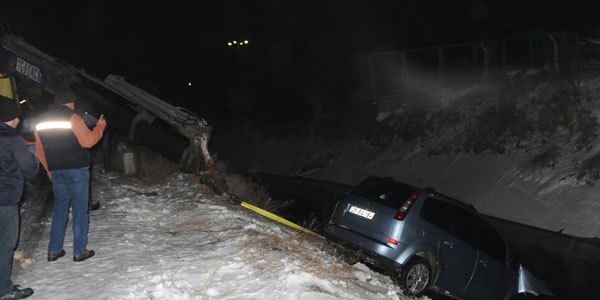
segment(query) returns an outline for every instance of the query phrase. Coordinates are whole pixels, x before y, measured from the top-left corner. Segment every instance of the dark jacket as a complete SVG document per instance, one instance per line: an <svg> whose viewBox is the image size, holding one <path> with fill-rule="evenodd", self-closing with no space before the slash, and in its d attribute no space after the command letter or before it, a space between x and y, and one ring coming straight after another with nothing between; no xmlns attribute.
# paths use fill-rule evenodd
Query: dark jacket
<svg viewBox="0 0 600 300"><path fill-rule="evenodd" d="M26 145L25 141L21 136L17 134L16 130L0 121L0 206L8 206L17 205L22 195L24 182L24 177L31 178L37 174L39 163L34 153L30 151Z"/></svg>

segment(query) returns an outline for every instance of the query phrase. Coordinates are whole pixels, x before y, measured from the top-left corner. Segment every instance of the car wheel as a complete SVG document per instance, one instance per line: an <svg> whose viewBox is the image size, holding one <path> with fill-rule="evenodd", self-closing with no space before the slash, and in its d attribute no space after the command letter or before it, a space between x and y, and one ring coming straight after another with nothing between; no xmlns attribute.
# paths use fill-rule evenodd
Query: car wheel
<svg viewBox="0 0 600 300"><path fill-rule="evenodd" d="M432 269L428 262L422 258L413 258L404 266L397 277L397 282L407 295L416 296L421 296L426 291L430 284L432 276Z"/></svg>

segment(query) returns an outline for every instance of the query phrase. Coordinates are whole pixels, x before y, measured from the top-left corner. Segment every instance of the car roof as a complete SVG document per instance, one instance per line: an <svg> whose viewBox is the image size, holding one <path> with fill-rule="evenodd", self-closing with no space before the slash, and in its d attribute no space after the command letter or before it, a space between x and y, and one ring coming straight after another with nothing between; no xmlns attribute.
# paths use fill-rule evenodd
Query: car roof
<svg viewBox="0 0 600 300"><path fill-rule="evenodd" d="M448 202L452 204L473 212L478 213L474 206L470 204L439 192L434 189L433 187L421 188L402 182L396 180L391 177L383 177L371 175L362 181L357 186L370 181L377 181L388 184L395 185L399 185L419 191L426 193L430 197Z"/></svg>

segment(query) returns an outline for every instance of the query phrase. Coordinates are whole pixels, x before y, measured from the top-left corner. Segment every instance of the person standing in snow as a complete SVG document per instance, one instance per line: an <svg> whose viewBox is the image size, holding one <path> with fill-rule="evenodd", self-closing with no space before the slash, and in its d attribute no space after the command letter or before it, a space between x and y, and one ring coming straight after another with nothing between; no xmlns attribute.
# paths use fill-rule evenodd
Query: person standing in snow
<svg viewBox="0 0 600 300"><path fill-rule="evenodd" d="M33 294L33 290L29 288L20 289L14 285L10 278L14 253L17 243L19 232L19 210L18 205L23 192L24 182L24 177L32 178L37 174L39 163L33 152L29 150L24 139L16 133L16 128L20 121L19 117L20 109L15 101L0 95L0 223L0 299L23 299Z"/></svg>
<svg viewBox="0 0 600 300"><path fill-rule="evenodd" d="M77 96L69 89L64 89L57 92L54 97L54 103L50 105L48 111L39 117L39 121L34 130L36 142L36 152L52 184L54 196L53 213L47 260L51 262L65 255L63 246L70 205L72 213L73 247L73 261L78 262L85 260L95 255L95 251L87 249L87 237L89 224L88 211L89 187L90 174L89 169L92 159L89 149L100 141L107 124L102 114L98 120L94 128L90 131L80 115L74 112Z"/></svg>

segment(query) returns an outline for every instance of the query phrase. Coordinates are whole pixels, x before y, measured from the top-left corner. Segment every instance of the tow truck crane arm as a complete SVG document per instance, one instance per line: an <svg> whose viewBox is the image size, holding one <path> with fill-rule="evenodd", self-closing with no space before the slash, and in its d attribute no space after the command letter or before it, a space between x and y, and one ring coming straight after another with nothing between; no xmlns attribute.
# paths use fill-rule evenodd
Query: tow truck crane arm
<svg viewBox="0 0 600 300"><path fill-rule="evenodd" d="M76 94L83 94L86 102L90 109L112 116L110 127L125 134L130 142L138 142L139 131L143 131L142 124L152 127L157 118L168 125L173 131L151 130L152 134L159 135L163 139L176 142L164 144L173 149L163 149L163 155L179 164L182 171L197 174L219 194L227 193L228 187L224 178L215 165L209 153L207 144L210 139L212 129L206 121L187 109L174 106L115 75L109 75L103 80L43 52L28 43L22 38L11 35L4 35L0 40L0 77L13 79L11 87L17 91L11 91L16 102L22 96L26 97L33 117L47 107L49 101L35 100L47 98L61 87L77 87ZM153 139L147 139L141 143L152 148ZM188 143L181 143L181 137L187 139Z"/></svg>

